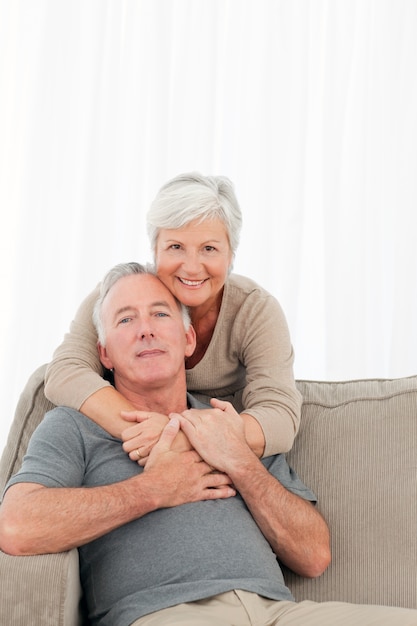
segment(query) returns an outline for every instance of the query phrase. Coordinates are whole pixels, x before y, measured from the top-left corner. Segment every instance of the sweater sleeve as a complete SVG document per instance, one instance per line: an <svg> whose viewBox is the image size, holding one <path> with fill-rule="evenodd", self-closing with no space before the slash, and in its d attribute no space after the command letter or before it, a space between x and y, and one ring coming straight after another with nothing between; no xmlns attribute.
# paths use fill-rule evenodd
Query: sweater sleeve
<svg viewBox="0 0 417 626"><path fill-rule="evenodd" d="M293 373L294 354L287 324L282 308L273 296L264 291L261 298L255 291L243 304L235 320L235 328L239 338L237 350L240 351L240 360L246 368L246 383L242 393L243 412L252 415L260 424L264 432L266 444L264 456L286 452L291 449L295 436L299 429L301 409L301 395L297 390Z"/></svg>
<svg viewBox="0 0 417 626"><path fill-rule="evenodd" d="M70 326L70 330L64 337L63 341L54 352L52 361L47 368L45 378L45 395L53 404L67 406L78 410L88 397L100 389L111 385L102 377L104 372L98 356L97 345L97 335L92 319L94 304L100 294L98 286L81 304Z"/></svg>
<svg viewBox="0 0 417 626"><path fill-rule="evenodd" d="M301 395L297 389L293 372L294 353L285 316L279 303L272 295L249 278L233 274L226 281L221 310L212 339L204 356L199 363L187 371L187 389L201 401L208 403L212 397L230 401L238 412L248 414L255 418L262 428L265 439L264 457L290 450L299 427L301 412Z"/></svg>

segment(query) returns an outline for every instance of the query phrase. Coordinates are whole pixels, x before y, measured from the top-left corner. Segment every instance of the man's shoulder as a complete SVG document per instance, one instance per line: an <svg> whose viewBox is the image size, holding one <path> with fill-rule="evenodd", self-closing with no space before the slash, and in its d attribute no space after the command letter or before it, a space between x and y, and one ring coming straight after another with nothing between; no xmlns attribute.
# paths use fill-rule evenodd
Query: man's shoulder
<svg viewBox="0 0 417 626"><path fill-rule="evenodd" d="M43 421L46 423L49 422L53 423L57 420L65 419L69 419L77 422L81 421L82 422L89 419L85 415L73 408L62 405L55 407L46 413Z"/></svg>
<svg viewBox="0 0 417 626"><path fill-rule="evenodd" d="M81 412L72 408L63 405L61 406L57 406L46 413L44 418L39 425L37 430L41 428L44 433L58 431L62 437L69 433L75 431L79 433L87 431L103 430L99 426Z"/></svg>
<svg viewBox="0 0 417 626"><path fill-rule="evenodd" d="M315 503L317 499L316 495L304 484L298 475L288 463L285 454L279 454L266 457L261 460L263 464L266 468L286 489L308 501Z"/></svg>
<svg viewBox="0 0 417 626"><path fill-rule="evenodd" d="M187 391L187 404L189 408L194 408L203 409L210 408L210 404L204 403L200 401Z"/></svg>

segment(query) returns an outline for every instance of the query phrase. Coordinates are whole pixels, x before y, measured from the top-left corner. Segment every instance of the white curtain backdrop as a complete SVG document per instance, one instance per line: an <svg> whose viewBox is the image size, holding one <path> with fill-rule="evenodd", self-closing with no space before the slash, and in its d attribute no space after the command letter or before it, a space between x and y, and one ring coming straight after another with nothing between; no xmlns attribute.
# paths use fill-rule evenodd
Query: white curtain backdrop
<svg viewBox="0 0 417 626"><path fill-rule="evenodd" d="M51 358L81 301L115 262L151 259L144 225L146 209L162 182L189 169L232 178L244 215L244 226L234 271L252 276L276 296L285 310L296 354L296 378L335 379L413 375L417 369L417 269L416 250L417 162L417 0L0 0L0 241L1 301L0 314L1 394L0 450L3 446L18 396L32 370Z"/></svg>

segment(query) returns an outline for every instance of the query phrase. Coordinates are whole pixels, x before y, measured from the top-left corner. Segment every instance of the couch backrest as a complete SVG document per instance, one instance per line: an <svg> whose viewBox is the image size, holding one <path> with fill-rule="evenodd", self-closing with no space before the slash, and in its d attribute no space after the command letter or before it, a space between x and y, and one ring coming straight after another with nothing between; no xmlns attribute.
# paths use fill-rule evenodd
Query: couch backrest
<svg viewBox="0 0 417 626"><path fill-rule="evenodd" d="M0 494L2 493L5 485L9 479L20 467L30 438L35 429L42 419L47 411L55 406L47 400L44 394L44 378L46 365L42 365L31 375L25 387L22 392L17 405L13 422L12 422L7 441L0 462Z"/></svg>
<svg viewBox="0 0 417 626"><path fill-rule="evenodd" d="M342 382L320 382L298 381L297 385L303 396L301 427L294 446L287 459L304 481L318 496L318 506L331 528L333 560L327 571L319 578L314 580L302 579L290 572L286 573L287 582L297 599L338 600L360 603L394 605L417 608L417 376L392 380L366 380Z"/></svg>

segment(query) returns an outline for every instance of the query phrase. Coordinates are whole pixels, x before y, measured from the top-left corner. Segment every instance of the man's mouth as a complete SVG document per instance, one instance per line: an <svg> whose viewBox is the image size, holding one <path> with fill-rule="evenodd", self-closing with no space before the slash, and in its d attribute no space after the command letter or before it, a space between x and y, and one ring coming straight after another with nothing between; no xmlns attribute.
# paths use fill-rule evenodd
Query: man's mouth
<svg viewBox="0 0 417 626"><path fill-rule="evenodd" d="M144 350L137 353L137 357L144 358L151 358L157 356L163 355L163 351L159 349L155 349L151 350L150 349L148 350Z"/></svg>

